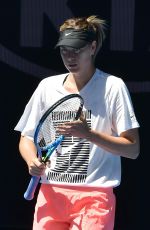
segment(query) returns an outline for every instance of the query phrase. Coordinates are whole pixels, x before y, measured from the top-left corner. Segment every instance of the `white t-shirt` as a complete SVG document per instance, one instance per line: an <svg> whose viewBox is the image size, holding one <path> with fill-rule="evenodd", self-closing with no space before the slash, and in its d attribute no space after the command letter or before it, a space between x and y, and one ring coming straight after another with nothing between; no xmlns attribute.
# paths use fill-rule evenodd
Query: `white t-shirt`
<svg viewBox="0 0 150 230"><path fill-rule="evenodd" d="M86 114L86 118L88 123L92 129L114 136L119 136L120 133L130 129L140 127L136 119L130 96L127 88L122 79L106 73L97 69L88 83L83 88L79 93L84 98L84 110ZM41 178L41 183L47 183L68 185L81 186L104 187L115 187L119 185L121 181L121 165L120 156L117 156L103 149L92 143L86 141L82 143L81 148L75 148L73 152L72 151L63 155L60 160L56 153L51 159L51 167L47 167L45 174ZM19 131L24 135L32 139L33 139L35 130L39 120L46 110L59 99L70 93L63 88L63 82L68 73L46 78L41 81L25 108L24 112L15 129L15 130Z"/></svg>

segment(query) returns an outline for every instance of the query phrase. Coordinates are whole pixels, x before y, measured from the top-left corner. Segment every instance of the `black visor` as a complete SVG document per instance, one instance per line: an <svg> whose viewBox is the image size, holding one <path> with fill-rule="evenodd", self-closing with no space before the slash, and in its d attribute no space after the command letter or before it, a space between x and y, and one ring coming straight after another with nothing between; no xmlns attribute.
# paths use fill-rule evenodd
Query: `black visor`
<svg viewBox="0 0 150 230"><path fill-rule="evenodd" d="M55 47L63 46L67 46L75 48L81 48L95 40L96 40L96 33L92 30L83 30L67 29L64 31L60 32L60 35L59 40Z"/></svg>

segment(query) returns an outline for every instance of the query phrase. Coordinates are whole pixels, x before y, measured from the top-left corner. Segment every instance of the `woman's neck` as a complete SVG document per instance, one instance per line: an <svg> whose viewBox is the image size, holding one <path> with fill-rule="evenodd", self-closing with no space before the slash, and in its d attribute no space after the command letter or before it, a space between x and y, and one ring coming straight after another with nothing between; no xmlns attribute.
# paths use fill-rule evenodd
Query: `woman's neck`
<svg viewBox="0 0 150 230"><path fill-rule="evenodd" d="M87 71L84 71L84 73L80 72L81 73L69 73L69 74L66 79L64 83L64 88L68 91L72 93L76 93L80 91L88 82L91 79L95 72L95 67L93 67L93 68Z"/></svg>

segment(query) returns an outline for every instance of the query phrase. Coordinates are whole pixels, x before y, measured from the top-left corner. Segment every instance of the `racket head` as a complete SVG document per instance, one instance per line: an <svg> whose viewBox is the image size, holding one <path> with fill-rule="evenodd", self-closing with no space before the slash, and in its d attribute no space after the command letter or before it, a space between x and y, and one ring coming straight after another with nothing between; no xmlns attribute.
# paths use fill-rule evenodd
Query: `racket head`
<svg viewBox="0 0 150 230"><path fill-rule="evenodd" d="M58 124L64 124L62 123L67 122L70 120L77 120L80 116L83 108L84 102L83 98L78 94L70 94L58 100L55 104L54 104L45 112L41 118L35 131L34 138L34 142L37 148L39 156L41 157L42 156L41 149L45 148L48 145L55 141L59 134L56 130Z"/></svg>

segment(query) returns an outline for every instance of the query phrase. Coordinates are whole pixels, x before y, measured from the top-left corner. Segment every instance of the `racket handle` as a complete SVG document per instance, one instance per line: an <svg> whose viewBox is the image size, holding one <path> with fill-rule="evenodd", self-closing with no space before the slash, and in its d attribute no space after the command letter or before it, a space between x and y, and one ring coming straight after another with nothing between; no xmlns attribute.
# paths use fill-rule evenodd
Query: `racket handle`
<svg viewBox="0 0 150 230"><path fill-rule="evenodd" d="M32 177L25 193L24 194L24 198L27 200L32 200L34 198L34 194L40 179L40 177L36 176L32 176Z"/></svg>

